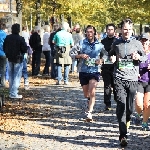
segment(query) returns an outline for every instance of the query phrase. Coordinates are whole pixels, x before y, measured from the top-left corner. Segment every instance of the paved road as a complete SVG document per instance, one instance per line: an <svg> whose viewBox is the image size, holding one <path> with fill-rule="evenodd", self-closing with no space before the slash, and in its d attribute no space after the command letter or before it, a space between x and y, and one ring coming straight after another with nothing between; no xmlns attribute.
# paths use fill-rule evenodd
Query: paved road
<svg viewBox="0 0 150 150"><path fill-rule="evenodd" d="M86 101L84 97L80 86L78 82L74 81L69 86L65 85L55 86L57 85L52 85L32 87L32 91L26 92L24 94L26 98L22 100L9 101L8 108L1 113L0 129L0 149L3 150L118 150L122 148L119 146L118 135L118 126L115 113L115 109L116 105L112 99L113 105L112 104L113 110L108 112L104 112L102 111L104 107L103 100L103 82L101 81L97 89L96 98L96 104L94 110L93 117L94 121L90 123L79 120L82 116ZM150 150L150 141L149 132L140 131L140 127L135 126L132 124L129 130L129 145L124 149L129 150ZM32 95L31 93L37 97L28 99L28 94ZM15 109L15 113L13 112ZM12 112L11 107L13 110Z"/></svg>

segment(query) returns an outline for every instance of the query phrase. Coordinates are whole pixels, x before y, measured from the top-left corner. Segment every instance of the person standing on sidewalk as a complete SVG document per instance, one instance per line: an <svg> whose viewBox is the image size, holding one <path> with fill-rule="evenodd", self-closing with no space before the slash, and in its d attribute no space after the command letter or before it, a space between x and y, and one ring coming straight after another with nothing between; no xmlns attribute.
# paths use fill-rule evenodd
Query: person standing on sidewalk
<svg viewBox="0 0 150 150"><path fill-rule="evenodd" d="M51 50L51 78L53 79L57 79L58 78L57 67L56 63L54 63L54 57L56 52L55 48L55 44L53 42L54 35L61 30L62 29L60 29L58 24L54 24L53 28L54 28L52 33L50 35L49 39L49 43Z"/></svg>
<svg viewBox="0 0 150 150"><path fill-rule="evenodd" d="M72 48L70 52L70 57L71 55L72 59L80 59L79 62L80 60L78 67L79 65L79 77L80 83L82 87L84 95L84 97L88 99L88 109L85 113L87 122L88 121L92 121L92 116L93 108L95 104L95 93L97 85L100 79L100 71L99 66L101 63L101 58L105 56L105 54L107 58L107 53L105 50L103 45L95 38L96 30L92 25L88 25L85 32L86 32L86 37L85 39L81 41Z"/></svg>
<svg viewBox="0 0 150 150"><path fill-rule="evenodd" d="M40 30L38 26L36 26L33 33L30 37L29 43L33 51L32 56L32 76L43 76L38 73L40 73L41 57L42 47L41 42L41 38L39 34L40 32Z"/></svg>
<svg viewBox="0 0 150 150"><path fill-rule="evenodd" d="M1 86L5 87L5 83L6 85L5 81L5 77L6 67L7 59L3 48L3 44L5 39L7 35L5 31L4 31L6 27L6 25L4 24L0 24L0 69L1 83L0 82Z"/></svg>
<svg viewBox="0 0 150 150"><path fill-rule="evenodd" d="M141 42L132 37L133 27L133 23L131 19L127 18L120 23L121 29L122 37L114 42L112 46L112 51L111 49L110 54L112 62L115 62L114 67L114 83L117 96L117 104L116 113L119 124L119 128L120 134L119 139L121 146L125 146L128 144L127 139L127 129L129 128L131 116L133 111L133 103L137 89L138 82L139 66L139 61L146 60L146 59Z"/></svg>
<svg viewBox="0 0 150 150"><path fill-rule="evenodd" d="M22 98L22 95L18 95L18 89L20 84L20 80L22 75L22 71L23 65L24 54L27 53L27 46L25 42L24 38L19 35L20 29L20 25L18 24L13 24L12 27L12 34L8 35L7 36L4 41L3 47L7 58L8 58L8 62L9 66L8 68L9 76L9 97L12 98Z"/></svg>
<svg viewBox="0 0 150 150"><path fill-rule="evenodd" d="M24 89L27 90L29 89L29 85L28 74L27 68L28 58L29 58L28 55L29 54L27 49L27 53L24 54L23 64L22 75L24 79ZM27 33L27 28L28 27L24 26L22 32L22 38L23 36L28 47L28 50L30 48L29 43L30 36L28 32Z"/></svg>
<svg viewBox="0 0 150 150"><path fill-rule="evenodd" d="M136 98L136 103L135 108L137 113L135 117L135 124L137 125L141 124L141 118L140 120L141 114L142 113L143 113L142 130L146 130L149 131L148 122L148 120L150 116L150 106L149 102L150 96L150 51L149 47L150 43L150 35L149 37L148 33L145 33L141 35L140 40L143 46L145 52L147 56L147 60L145 62L141 62L140 64L139 71L139 75L138 86Z"/></svg>
<svg viewBox="0 0 150 150"><path fill-rule="evenodd" d="M27 61L28 57L27 59L28 56L26 52L24 55L23 64L22 75L24 79L24 89L27 90L29 89L29 81L27 67Z"/></svg>
<svg viewBox="0 0 150 150"><path fill-rule="evenodd" d="M116 100L116 96L114 87L113 74L114 69L114 65L111 61L107 62L109 61L105 62L105 64L102 64L101 69L101 74L103 78L104 86L104 98L105 110L111 110L111 96L112 90L111 90L113 87L114 100ZM105 50L109 53L109 52L111 49L112 43L117 39L114 37L115 33L115 29L116 29L115 25L111 23L106 25L106 29L107 37L102 40L101 42L104 46Z"/></svg>
<svg viewBox="0 0 150 150"><path fill-rule="evenodd" d="M75 46L77 43L80 43L78 42L84 39L84 38L83 34L82 34L80 26L77 24L75 27L75 33L72 34L73 39L74 43ZM75 66L77 69L77 61L79 60L76 59L74 60L72 60L72 64L71 71L73 74L75 71Z"/></svg>
<svg viewBox="0 0 150 150"><path fill-rule="evenodd" d="M63 22L62 25L62 30L58 32L54 35L53 42L54 43L55 43L56 52L55 55L56 62L58 69L57 67L58 71L58 80L56 84L56 85L60 85L61 83L62 78L63 80L62 73L62 67L64 64L64 83L66 86L69 82L68 83L69 77L68 79L69 75L69 65L72 64L72 61L70 56L69 55L70 48L73 46L73 39L71 35L70 37L70 33L66 31L69 29L69 24L67 22Z"/></svg>
<svg viewBox="0 0 150 150"><path fill-rule="evenodd" d="M49 43L48 45L50 34L50 26L48 25L47 24L44 28L45 31L43 35L43 44L42 49L44 56L45 54L46 63L45 61L45 66L43 72L43 76L49 76L49 70L51 58L50 59L51 55L50 52L51 54L51 49Z"/></svg>

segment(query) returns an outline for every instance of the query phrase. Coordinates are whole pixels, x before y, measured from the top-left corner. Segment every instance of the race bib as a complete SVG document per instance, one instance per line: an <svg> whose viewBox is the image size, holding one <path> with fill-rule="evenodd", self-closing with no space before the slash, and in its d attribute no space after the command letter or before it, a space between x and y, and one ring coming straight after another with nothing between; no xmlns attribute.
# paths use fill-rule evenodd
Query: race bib
<svg viewBox="0 0 150 150"><path fill-rule="evenodd" d="M105 64L113 64L113 62L109 60L105 60L104 63Z"/></svg>
<svg viewBox="0 0 150 150"><path fill-rule="evenodd" d="M119 69L132 69L133 67L133 60L131 59L121 59L119 62Z"/></svg>
<svg viewBox="0 0 150 150"><path fill-rule="evenodd" d="M96 59L94 58L89 58L85 60L85 64L88 66L95 66L95 63Z"/></svg>

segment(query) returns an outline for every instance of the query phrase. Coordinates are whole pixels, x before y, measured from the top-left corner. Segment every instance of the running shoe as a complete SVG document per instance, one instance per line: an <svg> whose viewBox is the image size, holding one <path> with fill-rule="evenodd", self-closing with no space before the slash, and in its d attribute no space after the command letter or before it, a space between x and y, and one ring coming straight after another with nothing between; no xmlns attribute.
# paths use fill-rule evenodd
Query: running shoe
<svg viewBox="0 0 150 150"><path fill-rule="evenodd" d="M120 141L120 145L124 147L125 145L126 147L128 143L126 138L124 136Z"/></svg>
<svg viewBox="0 0 150 150"><path fill-rule="evenodd" d="M136 125L140 125L141 123L140 115L136 114L134 120L134 124Z"/></svg>
<svg viewBox="0 0 150 150"><path fill-rule="evenodd" d="M148 124L147 122L142 122L142 130L145 131L150 131L150 127L149 129Z"/></svg>
<svg viewBox="0 0 150 150"><path fill-rule="evenodd" d="M105 106L105 111L111 111L111 106Z"/></svg>
<svg viewBox="0 0 150 150"><path fill-rule="evenodd" d="M85 112L86 118L85 120L88 122L92 121L92 113L88 111L89 112Z"/></svg>

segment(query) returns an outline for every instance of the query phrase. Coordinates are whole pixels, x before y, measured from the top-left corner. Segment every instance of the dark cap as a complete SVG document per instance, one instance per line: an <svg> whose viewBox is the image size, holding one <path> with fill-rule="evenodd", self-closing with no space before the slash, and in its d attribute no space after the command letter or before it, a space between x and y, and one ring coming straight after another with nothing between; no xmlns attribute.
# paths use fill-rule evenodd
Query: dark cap
<svg viewBox="0 0 150 150"><path fill-rule="evenodd" d="M150 35L148 33L144 33L140 36L140 40L143 39L145 39L150 40Z"/></svg>

